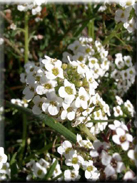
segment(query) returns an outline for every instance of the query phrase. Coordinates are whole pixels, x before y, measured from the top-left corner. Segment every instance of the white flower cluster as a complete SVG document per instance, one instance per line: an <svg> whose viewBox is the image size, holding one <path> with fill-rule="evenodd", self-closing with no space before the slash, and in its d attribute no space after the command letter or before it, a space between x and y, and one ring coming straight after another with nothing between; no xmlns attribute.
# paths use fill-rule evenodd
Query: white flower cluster
<svg viewBox="0 0 137 183"><path fill-rule="evenodd" d="M8 179L7 178L9 179L10 177L10 172L9 163L7 161L7 156L4 152L4 148L2 147L0 147L0 181L4 181Z"/></svg>
<svg viewBox="0 0 137 183"><path fill-rule="evenodd" d="M29 101L25 99L20 100L22 99L11 99L11 103L24 107L28 107L28 103Z"/></svg>
<svg viewBox="0 0 137 183"><path fill-rule="evenodd" d="M42 6L40 5L45 4L48 2L45 0L41 0L37 1L39 0L34 0L34 1L30 3L22 4L17 5L17 9L22 12L25 11L23 12L30 10L33 16L34 15L41 15ZM35 20L37 22L41 20L41 18L40 17L36 17Z"/></svg>
<svg viewBox="0 0 137 183"><path fill-rule="evenodd" d="M110 116L109 107L103 100L95 90L99 84L95 81L95 77L92 75L94 62L90 62L86 63L80 61L76 59L75 61L67 61L69 62L64 64L59 60L55 59L45 56L45 59L41 59L40 63L36 64L32 62L28 62L25 66L25 73L21 73L21 81L27 85L23 91L24 98L31 101L32 106L33 104L32 110L34 114L38 114L45 113L50 115L56 117L58 121L62 121L67 120L72 121L73 127L81 123L85 123L91 119L91 117L94 119L107 119L107 115ZM96 63L97 67L100 65Z"/></svg>
<svg viewBox="0 0 137 183"><path fill-rule="evenodd" d="M76 60L81 63L88 66L90 70L90 74L94 79L98 79L99 77L103 77L105 74L109 69L109 65L110 63L107 57L108 55L108 51L105 50L100 41L96 40L95 43L92 38L80 37L79 40L75 41L71 44L68 47L69 52L64 52L63 55L63 62L68 62L68 55L71 61L72 60L74 62ZM84 68L83 68L84 70L86 69Z"/></svg>
<svg viewBox="0 0 137 183"><path fill-rule="evenodd" d="M120 53L116 53L118 54L115 54L115 59L114 63L111 63L112 68L111 73L111 77L114 78L117 89L116 91L119 95L123 96L128 90L135 81L135 77L136 73L135 68L132 63L132 59L131 56L127 55L129 56L124 56Z"/></svg>
<svg viewBox="0 0 137 183"><path fill-rule="evenodd" d="M93 141L93 145L88 139L83 141L81 135L77 134L77 143L80 147L76 146L74 148L70 142L66 140L59 146L57 150L59 154L61 154L64 158L65 165L66 165L71 168L67 170L65 170L64 175L64 180L67 181L75 181L80 179L79 171L83 169L85 177L87 180L95 181L96 180L100 180L101 176L104 176L103 180L106 180L112 178L113 180L117 179L117 175L118 173L122 173L126 168L119 153L115 152L110 154L109 149L110 147L108 143L97 140Z"/></svg>
<svg viewBox="0 0 137 183"><path fill-rule="evenodd" d="M81 176L80 175L79 173L80 169L84 171L85 173L85 178L88 180L98 180L100 175L99 171L97 169L93 164L93 160L91 160L91 158L90 154L86 152L86 154L84 153L79 149L79 151L72 147L72 145L69 141L65 140L57 149L58 153L63 156L65 161L64 161L67 166L71 168L64 171L64 181L75 181L79 180ZM88 148L89 150L94 147L93 146L91 142L88 140L82 140L82 138L78 133L77 135L77 142L78 144L81 149L84 148L87 150Z"/></svg>
<svg viewBox="0 0 137 183"><path fill-rule="evenodd" d="M118 22L123 22L123 24L124 28L128 30L129 34L130 33L134 32L135 29L137 29L137 21L136 23L137 17L137 2L136 4L135 0L120 0L119 4L120 4L122 8L116 10L115 15L115 21ZM135 15L130 16L131 13Z"/></svg>
<svg viewBox="0 0 137 183"><path fill-rule="evenodd" d="M50 153L47 153L46 158L48 160L46 160L42 158L39 160L38 161L32 160L26 164L26 168L28 169L25 169L31 173L27 175L26 180L28 181L33 180L38 178L43 179L46 175L48 173L49 169L55 161L56 159L54 158L51 163L51 158L49 154ZM52 176L49 178L54 178L58 176L62 173L61 168L59 163L57 161L57 164L54 171L53 172ZM61 177L57 179L57 180L61 180Z"/></svg>
<svg viewBox="0 0 137 183"><path fill-rule="evenodd" d="M135 111L134 107L129 100L126 100L126 102L122 102L124 101L120 98L122 97L116 96L116 100L118 100L116 102L118 105L114 107L113 108L115 118L116 117L123 116L125 114L129 116L134 117L135 113Z"/></svg>

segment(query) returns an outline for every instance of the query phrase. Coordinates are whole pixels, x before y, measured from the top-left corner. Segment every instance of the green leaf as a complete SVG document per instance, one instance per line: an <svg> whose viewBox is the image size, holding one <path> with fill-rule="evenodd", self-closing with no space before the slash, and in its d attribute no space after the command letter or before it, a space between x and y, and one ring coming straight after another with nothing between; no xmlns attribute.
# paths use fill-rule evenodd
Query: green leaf
<svg viewBox="0 0 137 183"><path fill-rule="evenodd" d="M11 103L7 101L5 102L6 106L15 108L22 112L26 113L28 115L34 116L35 119L42 121L48 126L50 127L62 135L67 139L73 142L74 143L76 143L76 135L69 130L60 123L56 121L51 117L48 117L50 116L44 114L38 115L33 114L31 109L25 108Z"/></svg>
<svg viewBox="0 0 137 183"><path fill-rule="evenodd" d="M52 175L55 169L57 164L57 159L52 165L46 175L44 179L48 180Z"/></svg>
<svg viewBox="0 0 137 183"><path fill-rule="evenodd" d="M17 173L18 172L16 158L15 160L17 153L18 152L14 153L11 159L10 164L11 174L11 178L12 180Z"/></svg>
<svg viewBox="0 0 137 183"><path fill-rule="evenodd" d="M81 28L78 28L74 34L74 37L77 37L87 25L89 23L89 19L88 21L86 21L82 24L83 25L79 27Z"/></svg>

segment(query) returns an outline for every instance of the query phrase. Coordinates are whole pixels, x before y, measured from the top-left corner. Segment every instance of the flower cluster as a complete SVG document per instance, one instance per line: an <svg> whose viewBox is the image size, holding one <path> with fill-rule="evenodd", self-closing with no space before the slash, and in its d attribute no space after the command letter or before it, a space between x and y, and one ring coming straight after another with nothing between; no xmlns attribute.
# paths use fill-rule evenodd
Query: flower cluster
<svg viewBox="0 0 137 183"><path fill-rule="evenodd" d="M135 77L136 73L134 65L132 64L132 60L131 56L127 55L128 56L124 56L120 53L117 53L115 56L115 58L114 63L111 63L111 77L115 80L115 84L117 89L115 92L122 96L124 95L135 81Z"/></svg>
<svg viewBox="0 0 137 183"><path fill-rule="evenodd" d="M4 148L2 147L0 147L0 181L4 181L8 179L7 178L9 179L10 177L10 172L9 163L7 161L7 156L4 152Z"/></svg>
<svg viewBox="0 0 137 183"><path fill-rule="evenodd" d="M130 117L134 117L135 113L135 110L133 106L129 100L126 100L126 102L122 102L124 101L120 98L122 97L116 96L116 100L117 106L113 107L114 115L115 117L124 116L125 115Z"/></svg>
<svg viewBox="0 0 137 183"><path fill-rule="evenodd" d="M109 68L109 65L110 63L107 57L108 55L108 51L106 50L105 49L99 40L97 40L94 42L92 38L80 37L79 39L68 46L68 51L70 52L64 52L63 55L63 59L62 57L63 62L68 62L68 55L71 61L72 61L76 60L84 64L88 65L88 66L90 69L90 76L91 74L94 79L99 79L99 78L104 76L107 70L108 72Z"/></svg>
<svg viewBox="0 0 137 183"><path fill-rule="evenodd" d="M136 11L137 3L136 4L135 0L126 0L124 1L120 0L119 5L120 3L121 8L117 9L115 13L115 21L118 22L122 22L125 29L127 29L129 33L133 33L136 28L137 30L137 25L136 21L137 17L137 9Z"/></svg>
<svg viewBox="0 0 137 183"><path fill-rule="evenodd" d="M22 99L11 99L11 103L24 107L28 107L28 102L30 102L25 99L20 100Z"/></svg>
<svg viewBox="0 0 137 183"><path fill-rule="evenodd" d="M68 141L67 140L62 143L61 146L59 146L57 150L60 155L64 157L64 161L67 166L70 167L70 168L64 171L64 180L67 181L74 181L79 180L81 176L80 175L79 173L80 169L84 171L85 173L85 178L88 180L98 180L100 175L99 171L97 169L94 165L93 163L95 163L91 159L90 153L87 151L94 147L93 146L92 144L88 139L83 141L81 135L77 134L77 141L78 145L77 147L73 147L71 143ZM85 150L86 152L85 154L82 150ZM78 148L78 150L75 149Z"/></svg>
<svg viewBox="0 0 137 183"><path fill-rule="evenodd" d="M36 178L43 179L45 177L49 170L49 169L56 160L55 157L52 161L50 156L49 153L47 153L46 158L46 159L41 158L37 161L33 160L33 159L29 162L26 164L26 166L25 170L28 171L29 171L29 173L26 178L27 181L33 180L38 179ZM50 179L53 178L57 177L58 176L62 173L61 168L59 163L57 162L55 169L53 172L52 177L51 175ZM57 179L57 180L61 180L61 177Z"/></svg>
<svg viewBox="0 0 137 183"><path fill-rule="evenodd" d="M45 56L45 59L41 59L39 65L32 62L28 62L25 66L25 73L21 73L21 81L27 85L23 91L24 98L31 101L32 108L33 114L38 114L45 113L55 117L58 121L62 121L67 120L72 121L73 126L76 126L81 123L87 123L91 118L96 119L107 119L107 116L110 116L109 107L96 91L98 84L94 79L99 77L101 72L106 73L107 68L103 65L106 63L104 54L106 53L104 49L99 42L96 42L97 48L102 50L100 57L103 60L100 60L100 65L98 60L94 57L89 57L88 62L86 57L79 57L85 59L84 63L77 56L74 61L69 60L65 63L63 63L59 60L55 59ZM81 46L81 50L86 49L89 55L93 51L92 46ZM74 50L80 49L75 41L74 45L70 45L70 48L75 46ZM97 74L96 70L98 67L99 71L101 65L101 71Z"/></svg>
<svg viewBox="0 0 137 183"><path fill-rule="evenodd" d="M77 134L77 144L75 147L68 141L67 140L62 143L61 146L59 146L57 150L60 155L64 157L64 164L71 168L67 170L65 170L64 175L64 180L67 181L75 181L80 179L80 176L79 171L84 171L85 179L94 181L96 180L100 180L102 176L104 180L109 180L110 178L114 180L117 179L117 174L121 173L123 174L126 169L121 156L118 152L114 152L113 154L110 154L109 151L111 149L110 144L96 140L92 143L87 139L88 140L83 140L81 136L82 135Z"/></svg>
<svg viewBox="0 0 137 183"><path fill-rule="evenodd" d="M41 16L42 8L42 4L46 4L48 2L45 0L39 0L41 1L36 0L35 1L28 3L22 4L18 4L17 7L18 11L23 12L31 11L31 14L34 16L36 16L35 19L36 22L38 22L42 20Z"/></svg>

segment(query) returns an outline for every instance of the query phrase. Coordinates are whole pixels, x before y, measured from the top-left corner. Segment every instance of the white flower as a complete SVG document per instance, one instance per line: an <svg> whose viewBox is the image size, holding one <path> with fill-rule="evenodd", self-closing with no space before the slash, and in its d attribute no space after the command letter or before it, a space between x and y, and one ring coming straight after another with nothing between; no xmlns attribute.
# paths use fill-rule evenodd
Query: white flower
<svg viewBox="0 0 137 183"><path fill-rule="evenodd" d="M1 169L0 170L0 176L1 174L6 175L6 179L8 175L8 178L10 178L11 174L11 169L9 168L10 166L8 162L4 163L3 164L3 165Z"/></svg>
<svg viewBox="0 0 137 183"><path fill-rule="evenodd" d="M93 146L89 139L87 140L82 140L82 139L81 135L77 134L77 140L78 144L82 147L88 148L89 149L93 147Z"/></svg>
<svg viewBox="0 0 137 183"><path fill-rule="evenodd" d="M83 167L85 171L85 178L89 180L98 180L100 175L100 174L97 169L93 164L93 161L89 160L90 161L85 161L83 165Z"/></svg>
<svg viewBox="0 0 137 183"><path fill-rule="evenodd" d="M54 80L47 80L46 82L41 85L37 85L36 88L36 93L40 95L46 94L48 92L54 91L54 89L57 85L57 82Z"/></svg>
<svg viewBox="0 0 137 183"><path fill-rule="evenodd" d="M59 61L55 61L57 62L54 62L54 64L50 63L50 62L46 64L45 65L45 66L48 71L46 71L46 76L49 80L54 79L56 79L58 77L63 79L64 78L63 73L63 69L62 69Z"/></svg>
<svg viewBox="0 0 137 183"><path fill-rule="evenodd" d="M108 149L109 147L108 143L99 141L100 140L95 140L93 143L93 145L94 149L90 151L90 153L91 157L95 157L99 156L100 153L101 155L102 150Z"/></svg>
<svg viewBox="0 0 137 183"><path fill-rule="evenodd" d="M88 69L87 65L79 61L74 62L74 61L70 64L76 66L77 68L77 70L78 74L82 75L83 77L89 69Z"/></svg>
<svg viewBox="0 0 137 183"><path fill-rule="evenodd" d="M74 100L76 92L75 85L71 83L66 79L64 81L64 86L61 86L58 91L60 97L64 98L64 102L67 104L69 104Z"/></svg>
<svg viewBox="0 0 137 183"><path fill-rule="evenodd" d="M72 57L72 55L71 54L67 52L63 52L63 59L62 57L63 62L68 63L69 61L68 62L68 57L69 57L71 61Z"/></svg>
<svg viewBox="0 0 137 183"><path fill-rule="evenodd" d="M123 68L125 64L123 60L122 56L117 56L115 60L115 63L118 68L118 69L122 69Z"/></svg>
<svg viewBox="0 0 137 183"><path fill-rule="evenodd" d="M135 180L135 175L133 171L131 170L130 170L126 172L123 178L124 181L131 181Z"/></svg>
<svg viewBox="0 0 137 183"><path fill-rule="evenodd" d="M134 28L135 22L133 18L127 22L126 22L122 25L126 28L124 29L127 29L129 33L131 33L136 29Z"/></svg>
<svg viewBox="0 0 137 183"><path fill-rule="evenodd" d="M16 30L17 26L13 23L10 25L10 29L15 30Z"/></svg>
<svg viewBox="0 0 137 183"><path fill-rule="evenodd" d="M120 106L115 106L117 107L113 107L114 113L115 118L116 117L121 116L123 115L123 111L122 111Z"/></svg>
<svg viewBox="0 0 137 183"><path fill-rule="evenodd" d="M119 105L123 104L123 102L122 98L117 95L118 96L115 96L117 104Z"/></svg>
<svg viewBox="0 0 137 183"><path fill-rule="evenodd" d="M89 61L88 66L91 68L96 68L98 66L98 62L97 58L93 57L89 57L88 60Z"/></svg>
<svg viewBox="0 0 137 183"><path fill-rule="evenodd" d="M26 11L27 10L26 6L21 5L17 5L17 9L20 11Z"/></svg>
<svg viewBox="0 0 137 183"><path fill-rule="evenodd" d="M122 70L120 74L121 74L123 81L126 80L128 80L130 77L128 70Z"/></svg>
<svg viewBox="0 0 137 183"><path fill-rule="evenodd" d="M121 122L117 120L114 120L114 124L111 124L107 126L112 130L115 130L119 127L123 128L125 131L128 131L128 129L126 125L125 126L124 122Z"/></svg>
<svg viewBox="0 0 137 183"><path fill-rule="evenodd" d="M76 40L77 41L75 41L71 44L68 46L68 49L72 50L76 55L77 52L81 52L83 49L83 48L80 43L80 42Z"/></svg>
<svg viewBox="0 0 137 183"><path fill-rule="evenodd" d="M42 167L37 161L33 167L34 171L34 175L37 177L42 178L46 175L47 171L45 167L44 169L43 165Z"/></svg>
<svg viewBox="0 0 137 183"><path fill-rule="evenodd" d="M131 143L133 139L132 135L131 135L127 133L126 133L124 129L120 127L119 126L116 130L116 134L112 136L112 140L117 144L121 146L124 151L127 151L129 149L130 141Z"/></svg>
<svg viewBox="0 0 137 183"><path fill-rule="evenodd" d="M57 150L58 153L65 156L66 158L70 156L71 156L71 155L73 152L72 144L68 141L66 140L61 144L62 145L58 147Z"/></svg>
<svg viewBox="0 0 137 183"><path fill-rule="evenodd" d="M74 169L78 170L82 164L83 164L84 160L82 156L78 155L76 151L73 151L73 154L65 160L65 164L68 166L73 166Z"/></svg>
<svg viewBox="0 0 137 183"><path fill-rule="evenodd" d="M132 60L131 56L125 56L123 57L125 62L125 63L128 67L132 66Z"/></svg>
<svg viewBox="0 0 137 183"><path fill-rule="evenodd" d="M5 164L7 161L7 156L4 152L4 148L2 147L0 147L0 170L2 167L4 162Z"/></svg>
<svg viewBox="0 0 137 183"><path fill-rule="evenodd" d="M40 96L38 95L34 97L33 100L34 105L32 109L33 113L38 115L42 113L41 107L43 103L47 100L45 97L40 98Z"/></svg>
<svg viewBox="0 0 137 183"><path fill-rule="evenodd" d="M43 3L47 3L47 0L34 0L33 4L34 2L34 6L35 4L39 6L43 4Z"/></svg>
<svg viewBox="0 0 137 183"><path fill-rule="evenodd" d="M53 173L53 178L54 178L61 174L62 173L61 168L59 163L57 161L57 164ZM54 157L52 164L53 163L57 160L55 158ZM57 179L60 180L61 180L61 178Z"/></svg>
<svg viewBox="0 0 137 183"><path fill-rule="evenodd" d="M47 169L48 167L49 169L50 163L49 162L42 158L37 162L41 165L41 166Z"/></svg>
<svg viewBox="0 0 137 183"><path fill-rule="evenodd" d="M130 149L127 154L130 159L134 160L134 161L137 168L137 144L134 149Z"/></svg>
<svg viewBox="0 0 137 183"><path fill-rule="evenodd" d="M123 7L127 8L125 7L133 6L135 2L135 0L126 0L122 1L124 0L120 0L119 4Z"/></svg>
<svg viewBox="0 0 137 183"><path fill-rule="evenodd" d="M102 164L106 166L104 170L104 171L106 175L106 177L107 177L114 175L117 171L117 173L121 173L125 168L124 163L122 161L121 157L118 153L114 153L112 156L108 155L108 153L103 150L101 154L101 160Z"/></svg>
<svg viewBox="0 0 137 183"><path fill-rule="evenodd" d="M72 170L68 170L70 169L64 171L64 180L67 181L76 181L80 179L79 171L74 169Z"/></svg>
<svg viewBox="0 0 137 183"><path fill-rule="evenodd" d="M115 15L115 20L116 22L120 22L121 21L125 23L128 19L130 10L129 9L129 8L124 9L126 10L118 9L116 10Z"/></svg>
<svg viewBox="0 0 137 183"><path fill-rule="evenodd" d="M124 105L131 115L133 117L135 112L134 108L130 101L128 99L124 104Z"/></svg>
<svg viewBox="0 0 137 183"><path fill-rule="evenodd" d="M63 100L59 97L56 95L54 91L53 91L49 93L46 93L47 98L48 99L44 101L42 105L42 109L44 113L45 112L46 113L47 111L50 115L54 116L58 114L60 110L60 108L62 105Z"/></svg>
<svg viewBox="0 0 137 183"><path fill-rule="evenodd" d="M80 87L78 94L78 96L75 101L75 105L77 108L82 107L83 109L87 109L88 105L89 95L86 90L82 87Z"/></svg>
<svg viewBox="0 0 137 183"><path fill-rule="evenodd" d="M84 54L80 52L79 52L71 58L74 60L75 60L79 61L83 63L85 63L86 59L85 54Z"/></svg>
<svg viewBox="0 0 137 183"><path fill-rule="evenodd" d="M32 15L35 15L39 13L40 11L41 13L41 8L42 10L41 6L37 6L34 8L32 8Z"/></svg>
<svg viewBox="0 0 137 183"><path fill-rule="evenodd" d="M70 104L72 105L65 104L67 105L63 104L63 106L64 110L62 110L61 115L62 116L60 116L62 120L63 120L67 119L71 121L75 119L76 111L76 106L75 108L74 103Z"/></svg>
<svg viewBox="0 0 137 183"><path fill-rule="evenodd" d="M24 97L26 100L30 100L34 97L35 91L35 87L37 86L33 85L35 86L26 86L24 90L23 91Z"/></svg>

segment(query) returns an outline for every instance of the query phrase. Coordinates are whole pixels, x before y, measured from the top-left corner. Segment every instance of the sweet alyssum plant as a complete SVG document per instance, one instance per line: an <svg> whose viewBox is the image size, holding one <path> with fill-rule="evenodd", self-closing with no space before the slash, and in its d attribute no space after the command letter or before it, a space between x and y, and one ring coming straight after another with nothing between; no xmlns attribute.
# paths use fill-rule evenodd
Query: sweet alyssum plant
<svg viewBox="0 0 137 183"><path fill-rule="evenodd" d="M124 80L125 76L128 83L133 83L135 78L135 71L130 56L124 56L123 58L121 53L116 54L116 58L112 62L107 59L108 51L105 50L100 41L94 41L90 38L81 37L81 38L68 46L68 52L63 53L63 62L57 59L54 59L47 56L43 59L40 59L39 63L29 62L25 65L25 73L21 73L21 81L26 85L23 91L24 96L32 110L33 113L39 115L42 113L47 114L55 119L59 123L64 123L67 121L75 128L80 129L79 134L77 134L77 143L73 145L70 141L66 140L57 148L57 151L62 157L61 163L67 166L67 169L63 172L59 163L59 161L52 175L54 179L56 171L56 176L61 175L57 180L79 180L81 177L80 171L84 172L85 179L90 180L97 180L112 179L117 180L119 176L124 178L125 180L129 173L134 177L132 171L126 161L131 162L135 159L134 150L136 147L133 142L133 137L129 128L126 124L126 117L134 117L134 108L128 99L125 103L120 96L116 95L115 100L116 106L111 107L104 101L98 88L101 84L101 78L105 77L106 78L110 77L114 78L114 84L118 87L111 91L115 94L118 90L119 86L124 87L119 81ZM30 163L31 167L30 173L27 177L27 180L31 180L37 178L44 178L51 164L53 164L52 160L48 161L41 159L37 162L33 161ZM118 72L121 77L114 77L114 72ZM80 135L81 131L85 133L85 139ZM113 69L109 67L113 65ZM120 85L116 84L117 81Z"/></svg>

